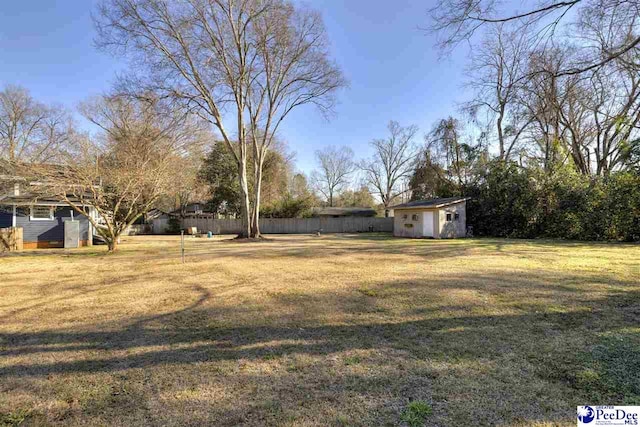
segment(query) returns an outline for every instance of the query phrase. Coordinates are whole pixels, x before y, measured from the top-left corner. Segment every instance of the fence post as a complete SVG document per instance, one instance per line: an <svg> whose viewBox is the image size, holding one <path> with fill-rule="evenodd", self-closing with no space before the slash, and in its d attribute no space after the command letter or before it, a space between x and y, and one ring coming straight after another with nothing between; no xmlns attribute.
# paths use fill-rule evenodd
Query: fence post
<svg viewBox="0 0 640 427"><path fill-rule="evenodd" d="M185 261L185 257L184 238L184 230L181 230L181 252L182 262L184 265Z"/></svg>
<svg viewBox="0 0 640 427"><path fill-rule="evenodd" d="M14 234L15 250L18 251L22 251L23 249L23 228L19 227L14 227Z"/></svg>

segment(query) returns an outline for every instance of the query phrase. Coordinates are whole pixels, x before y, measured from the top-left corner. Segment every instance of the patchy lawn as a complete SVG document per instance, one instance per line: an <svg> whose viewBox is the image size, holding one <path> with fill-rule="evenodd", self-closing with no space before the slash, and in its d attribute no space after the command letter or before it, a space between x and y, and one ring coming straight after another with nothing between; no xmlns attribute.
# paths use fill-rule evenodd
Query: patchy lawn
<svg viewBox="0 0 640 427"><path fill-rule="evenodd" d="M0 425L209 425L362 426L385 425L574 425L577 404L640 404L640 245L537 241L479 240L436 241L395 239L380 235L331 236L278 236L267 242L239 243L219 239L187 239L187 264L181 264L177 237L128 237L117 255L108 256L102 246L71 251L43 250L0 257Z"/></svg>

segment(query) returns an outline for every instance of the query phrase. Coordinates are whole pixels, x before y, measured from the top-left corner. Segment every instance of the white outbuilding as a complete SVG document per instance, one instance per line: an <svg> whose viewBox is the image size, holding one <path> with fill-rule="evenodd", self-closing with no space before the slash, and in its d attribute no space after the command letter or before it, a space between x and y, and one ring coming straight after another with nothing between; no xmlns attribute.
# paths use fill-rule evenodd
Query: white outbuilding
<svg viewBox="0 0 640 427"><path fill-rule="evenodd" d="M458 197L413 201L391 207L394 211L394 236L416 238L458 238L466 236L466 201L470 198Z"/></svg>

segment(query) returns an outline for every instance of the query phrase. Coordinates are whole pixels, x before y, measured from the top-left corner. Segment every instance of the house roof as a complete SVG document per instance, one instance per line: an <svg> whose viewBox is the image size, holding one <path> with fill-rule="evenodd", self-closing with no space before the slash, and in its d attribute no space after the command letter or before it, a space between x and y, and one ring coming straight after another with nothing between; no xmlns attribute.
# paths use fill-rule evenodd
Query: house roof
<svg viewBox="0 0 640 427"><path fill-rule="evenodd" d="M165 216L165 217L169 215L169 213L165 211L160 209L155 208L150 210L146 213L146 219L154 219L159 218Z"/></svg>
<svg viewBox="0 0 640 427"><path fill-rule="evenodd" d="M35 191L37 188L44 189L43 183L55 182L55 180L63 179L73 176L74 171L70 168L58 164L35 163L10 162L6 160L0 159L0 201L4 204L29 205L35 204L52 205L65 205L60 198L52 194L48 191ZM19 184L18 189L18 193L15 193L14 187L15 183Z"/></svg>
<svg viewBox="0 0 640 427"><path fill-rule="evenodd" d="M183 214L189 215L191 216L198 213L198 215L203 214L213 214L214 212L210 210L209 204L206 202L191 202L186 204L183 208L179 208L167 213L168 215L175 216L179 216Z"/></svg>
<svg viewBox="0 0 640 427"><path fill-rule="evenodd" d="M375 209L368 207L325 207L323 208L317 207L312 209L313 215L316 216L375 216L377 213Z"/></svg>
<svg viewBox="0 0 640 427"><path fill-rule="evenodd" d="M50 179L58 176L61 178L65 177L72 173L71 169L62 165L55 164L41 163L11 162L6 160L0 159L0 179L10 179L24 181L36 181L46 177Z"/></svg>
<svg viewBox="0 0 640 427"><path fill-rule="evenodd" d="M68 204L64 202L59 199L48 197L40 197L40 198L29 195L16 196L6 195L0 195L0 205L12 205L14 204L18 206L42 205L47 206L67 206ZM79 202L79 200L75 200L73 201Z"/></svg>
<svg viewBox="0 0 640 427"><path fill-rule="evenodd" d="M459 203L463 202L470 199L469 197L452 197L448 198L437 198L425 200L418 200L390 207L390 209L404 209L427 208L438 208L448 206Z"/></svg>

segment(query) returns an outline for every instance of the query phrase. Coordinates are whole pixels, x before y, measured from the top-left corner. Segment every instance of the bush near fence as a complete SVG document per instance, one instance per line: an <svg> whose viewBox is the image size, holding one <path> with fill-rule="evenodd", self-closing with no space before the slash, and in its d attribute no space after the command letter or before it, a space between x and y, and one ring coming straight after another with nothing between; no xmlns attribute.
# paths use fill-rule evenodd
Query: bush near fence
<svg viewBox="0 0 640 427"><path fill-rule="evenodd" d="M340 218L260 218L260 229L263 234L308 234L320 231L324 233L349 233L372 232L393 232L393 218L348 217ZM189 217L182 220L182 228L196 227L199 232L206 232L210 231L216 234L238 234L241 230L241 219L216 219L208 217Z"/></svg>

